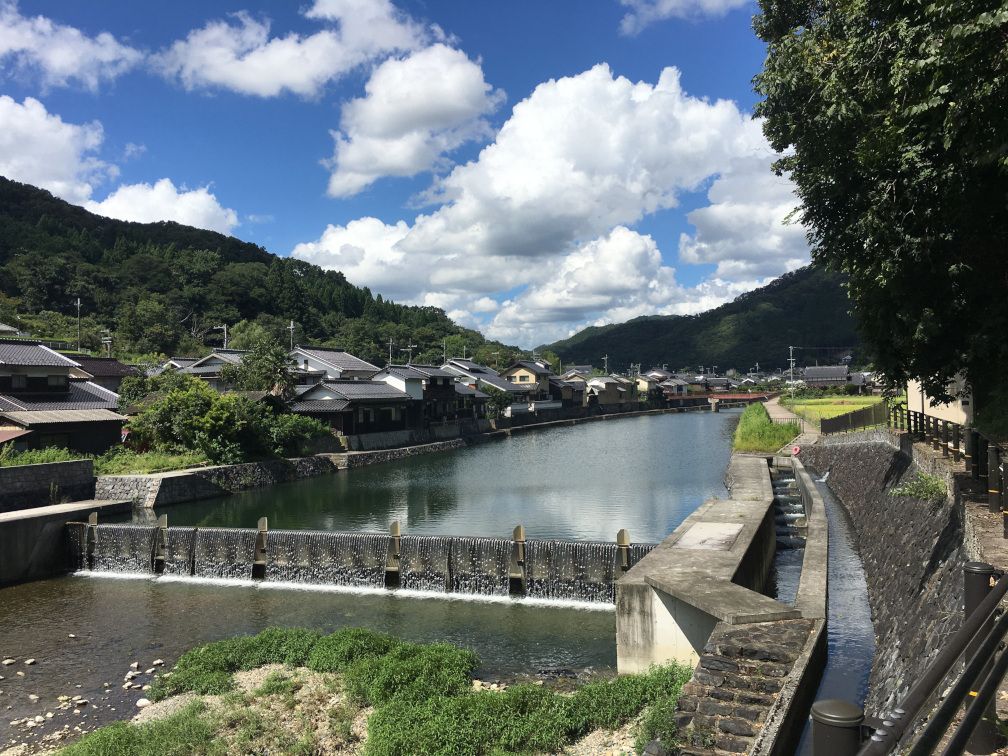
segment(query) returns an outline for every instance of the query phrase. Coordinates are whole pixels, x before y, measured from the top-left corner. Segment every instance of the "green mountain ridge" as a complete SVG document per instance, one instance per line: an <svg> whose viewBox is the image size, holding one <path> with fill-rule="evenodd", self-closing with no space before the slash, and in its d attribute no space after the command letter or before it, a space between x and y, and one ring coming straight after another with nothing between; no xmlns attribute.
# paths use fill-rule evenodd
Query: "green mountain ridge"
<svg viewBox="0 0 1008 756"><path fill-rule="evenodd" d="M439 362L445 352L484 359L518 354L517 348L487 340L475 330L458 327L440 308L399 305L347 281L344 274L295 259L276 256L256 244L173 222L137 223L104 218L54 197L49 192L0 177L0 321L20 326L43 339L76 337L77 298L81 304L83 347L98 350L103 329L112 332L114 350L120 353L194 354L223 343L223 324L228 324L233 346L245 346L264 334L284 343L290 338L289 325L294 324L293 340L339 347L380 366L388 363L391 341L392 361L405 361L405 346L414 343L413 360Z"/></svg>
<svg viewBox="0 0 1008 756"><path fill-rule="evenodd" d="M796 365L831 364L857 348L859 342L846 293L843 275L807 266L783 276L722 306L694 316L644 316L619 324L587 328L567 339L539 347L537 351L552 351L567 364L600 364L607 355L610 370L625 371L632 364L641 366L642 371L654 366L667 365L670 370L709 368L716 365L720 372L731 366L744 373L759 363L762 370L788 366L789 347L793 346Z"/></svg>

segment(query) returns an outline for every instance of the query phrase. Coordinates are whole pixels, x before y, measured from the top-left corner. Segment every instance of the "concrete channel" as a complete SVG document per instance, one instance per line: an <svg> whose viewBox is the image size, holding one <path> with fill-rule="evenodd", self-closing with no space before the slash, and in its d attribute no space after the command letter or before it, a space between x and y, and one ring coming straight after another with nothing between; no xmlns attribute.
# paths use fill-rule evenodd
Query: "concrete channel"
<svg viewBox="0 0 1008 756"><path fill-rule="evenodd" d="M644 671L652 664L674 660L696 668L677 705L676 723L690 753L720 752L776 755L794 752L826 661L828 527L824 502L798 458L733 455L726 477L730 498L707 501L617 583L616 596L618 669L622 674ZM795 605L787 606L758 592L766 582L775 548L771 465L792 469L800 490L808 522L807 540Z"/></svg>

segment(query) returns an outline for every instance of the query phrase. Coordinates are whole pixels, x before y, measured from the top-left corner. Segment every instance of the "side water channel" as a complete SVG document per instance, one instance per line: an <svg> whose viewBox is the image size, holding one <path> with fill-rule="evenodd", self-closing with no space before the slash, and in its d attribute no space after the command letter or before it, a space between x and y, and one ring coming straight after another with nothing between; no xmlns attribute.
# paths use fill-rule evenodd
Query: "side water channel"
<svg viewBox="0 0 1008 756"><path fill-rule="evenodd" d="M171 665L183 651L222 638L258 632L270 626L299 626L330 633L344 626L363 626L419 642L447 642L473 649L483 659L480 676L611 675L616 669L614 608L589 584L604 585L606 580L583 580L589 594L558 599L553 566L544 570L552 577L538 585L535 567L564 548L582 549L610 572L617 530L627 528L632 543L644 550L664 538L705 500L724 494L723 481L738 411L629 418L533 432L493 443L395 462L230 497L165 508L172 545L164 550L161 575L147 568L158 541L153 523L101 522L104 541L92 554L103 568L51 580L0 589L0 650L37 661L22 678L4 680L2 704L18 703L10 718L38 713L26 703L29 692L49 701L64 693L89 697L120 694L118 684L132 660L147 668L156 657ZM217 573L213 562L242 562L237 554L254 554L258 518L266 516L273 555L271 572L249 580L255 556L237 574ZM512 530L519 524L528 532L525 594L516 598L509 581L506 595L501 571L514 549ZM376 576L393 520L402 523L400 588L390 589ZM334 531L358 540L352 549L373 559L360 558L350 578L313 575L331 569ZM446 554L454 566L442 572L424 566L424 554ZM212 534L218 529L222 543L201 553L194 533ZM141 555L134 564L118 565L126 552Z"/></svg>

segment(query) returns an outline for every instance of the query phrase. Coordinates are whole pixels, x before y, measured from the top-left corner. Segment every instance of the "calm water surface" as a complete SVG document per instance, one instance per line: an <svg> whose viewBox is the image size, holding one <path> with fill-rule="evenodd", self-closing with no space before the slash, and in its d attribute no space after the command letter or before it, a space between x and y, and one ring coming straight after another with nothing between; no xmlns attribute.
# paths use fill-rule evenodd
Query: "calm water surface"
<svg viewBox="0 0 1008 756"><path fill-rule="evenodd" d="M724 494L723 481L738 411L629 418L533 432L461 450L419 457L230 497L166 508L170 525L255 527L259 517L268 516L270 528L386 532L390 521L399 520L404 533L509 537L515 525L524 524L528 537L612 541L619 527L627 527L634 542L658 543L707 498ZM535 603L524 600L461 600L391 591L301 590L264 585L79 575L0 589L0 655L39 660L20 677L11 672L0 683L0 706L11 719L51 710L59 693L101 698L104 681L112 684L107 700L124 699L117 709L132 714L131 703L119 687L130 661L139 660L142 670L158 657L172 664L181 653L197 645L274 626L302 626L330 633L344 626L365 626L416 641L446 641L474 649L483 660L482 673L488 677L559 668L610 674L615 670L615 618L611 607ZM39 703L29 703L29 692L41 696Z"/></svg>

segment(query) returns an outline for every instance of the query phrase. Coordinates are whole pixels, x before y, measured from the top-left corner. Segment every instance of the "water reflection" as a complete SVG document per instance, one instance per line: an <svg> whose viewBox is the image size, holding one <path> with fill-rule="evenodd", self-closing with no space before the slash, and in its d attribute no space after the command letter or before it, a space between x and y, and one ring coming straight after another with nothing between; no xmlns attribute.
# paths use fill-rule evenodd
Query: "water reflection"
<svg viewBox="0 0 1008 756"><path fill-rule="evenodd" d="M228 497L164 508L171 525L255 527L259 516L268 516L270 528L385 532L392 520L399 520L405 533L508 537L515 525L524 524L529 537L612 542L619 527L627 527L634 542L657 543L707 498L723 493L723 477L730 455L730 438L738 419L737 410L719 413L693 413L623 419L529 432L508 439L458 450L417 457Z"/></svg>

